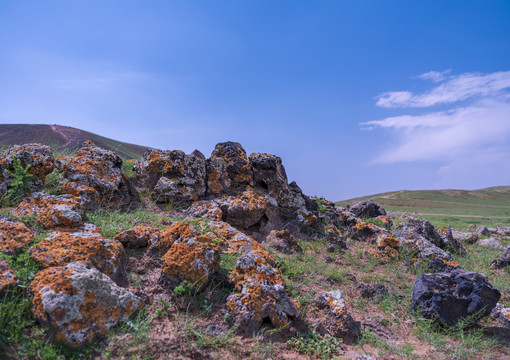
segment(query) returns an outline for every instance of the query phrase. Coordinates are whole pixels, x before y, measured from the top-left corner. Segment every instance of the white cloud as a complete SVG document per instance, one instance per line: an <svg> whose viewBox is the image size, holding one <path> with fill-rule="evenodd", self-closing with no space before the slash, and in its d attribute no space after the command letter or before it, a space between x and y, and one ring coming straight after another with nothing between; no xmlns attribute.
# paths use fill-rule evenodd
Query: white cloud
<svg viewBox="0 0 510 360"><path fill-rule="evenodd" d="M416 77L418 78L426 80L430 80L436 83L444 80L449 78L448 74L451 72L451 68L441 72L435 71L430 71L426 73L422 74Z"/></svg>
<svg viewBox="0 0 510 360"><path fill-rule="evenodd" d="M485 147L492 146L498 144L504 147L510 152L510 103L491 100L483 100L471 106L442 112L437 112L416 116L406 115L388 118L378 121L372 121L361 124L373 129L378 127L395 130L396 139L391 147L377 157L375 162L388 163L423 160L428 161L438 161L451 159L461 156L469 156Z"/></svg>
<svg viewBox="0 0 510 360"><path fill-rule="evenodd" d="M465 100L476 97L485 97L489 96L494 97L500 95L505 96L504 90L510 89L510 71L503 71L486 74L467 73L456 76L451 76L439 85L432 89L422 94L414 94L408 91L395 91L383 93L377 97L377 105L386 108L413 107L419 108L428 107L436 105L452 103ZM432 71L418 76L423 79L431 79L436 82L446 79L444 73Z"/></svg>

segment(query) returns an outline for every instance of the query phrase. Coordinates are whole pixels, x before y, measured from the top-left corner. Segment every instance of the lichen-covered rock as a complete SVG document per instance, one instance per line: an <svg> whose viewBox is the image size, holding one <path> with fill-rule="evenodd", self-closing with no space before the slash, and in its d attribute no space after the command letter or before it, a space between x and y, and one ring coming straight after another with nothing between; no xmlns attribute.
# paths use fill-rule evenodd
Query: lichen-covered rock
<svg viewBox="0 0 510 360"><path fill-rule="evenodd" d="M245 189L249 185L253 185L253 169L247 157L246 152L240 144L235 142L224 142L216 145L209 159L206 160L208 195L234 194Z"/></svg>
<svg viewBox="0 0 510 360"><path fill-rule="evenodd" d="M240 333L247 336L253 336L259 331L264 320L268 319L275 328L287 325L291 319L299 316L299 310L297 302L287 296L279 270L275 268L263 257L259 253L251 252L240 256L232 273L230 279L238 293L231 294L227 299L227 308L232 317Z"/></svg>
<svg viewBox="0 0 510 360"><path fill-rule="evenodd" d="M398 250L400 247L401 241L388 231L383 231L378 234L376 240L377 250L371 249L367 251L368 255L383 261L394 258L398 257L399 253Z"/></svg>
<svg viewBox="0 0 510 360"><path fill-rule="evenodd" d="M151 242L149 250L156 253L163 254L167 252L176 241L182 242L186 239L191 238L198 236L197 231L187 222L177 222L172 224L158 233L156 237L151 238Z"/></svg>
<svg viewBox="0 0 510 360"><path fill-rule="evenodd" d="M442 258L438 257L431 259L428 264L429 271L434 273L441 272L450 272L454 270L463 269L457 262L450 260L446 260Z"/></svg>
<svg viewBox="0 0 510 360"><path fill-rule="evenodd" d="M289 198L288 179L284 167L283 167L281 158L274 155L262 153L254 153L249 156L249 161L253 170L253 181L254 187L266 192L270 196L276 199L279 204L284 202Z"/></svg>
<svg viewBox="0 0 510 360"><path fill-rule="evenodd" d="M249 188L238 196L226 196L216 200L223 214L222 217L225 221L234 226L244 230L250 230L262 233L270 218L274 217L271 211L276 212L277 203L271 198L258 191Z"/></svg>
<svg viewBox="0 0 510 360"><path fill-rule="evenodd" d="M444 245L445 248L454 250L455 251L462 255L466 253L466 251L458 237L456 237L452 234L454 233L454 229L450 227L449 227L445 229L440 229L437 231L440 237L442 238Z"/></svg>
<svg viewBox="0 0 510 360"><path fill-rule="evenodd" d="M125 269L125 257L123 245L118 241L103 238L94 227L84 227L75 231L58 231L50 233L46 238L30 249L30 255L38 264L45 268L57 266L64 266L72 262L79 261L83 261L89 263L100 271L117 281L123 276Z"/></svg>
<svg viewBox="0 0 510 360"><path fill-rule="evenodd" d="M213 221L196 225L202 226L215 236L217 243L221 250L223 256L234 256L238 257L236 264L229 278L236 292L227 297L227 309L232 319L232 323L238 326L238 332L246 336L252 336L259 331L265 319L269 320L275 328L289 324L291 320L299 316L298 303L286 294L282 278L277 268L275 259L255 240L225 222Z"/></svg>
<svg viewBox="0 0 510 360"><path fill-rule="evenodd" d="M374 298L375 300L379 300L384 297L388 294L388 291L384 285L379 283L371 284L358 283L356 287L360 292L361 297L366 298Z"/></svg>
<svg viewBox="0 0 510 360"><path fill-rule="evenodd" d="M510 266L510 245L509 245L504 252L500 259L497 259L491 262L490 265L491 268L503 268L509 266Z"/></svg>
<svg viewBox="0 0 510 360"><path fill-rule="evenodd" d="M496 307L492 310L491 315L493 317L497 319L501 324L507 328L510 328L510 308L505 308L502 303L497 303Z"/></svg>
<svg viewBox="0 0 510 360"><path fill-rule="evenodd" d="M79 184L75 182L66 182L61 189L61 194L68 194L80 198L81 204L83 208L87 211L92 211L98 208L99 204L100 198L98 191L91 187Z"/></svg>
<svg viewBox="0 0 510 360"><path fill-rule="evenodd" d="M5 218L0 216L0 252L8 254L14 254L20 251L25 246L29 244L33 241L35 235L32 230L27 227L23 222L15 221Z"/></svg>
<svg viewBox="0 0 510 360"><path fill-rule="evenodd" d="M361 334L361 329L360 322L354 320L347 310L347 307L343 298L342 291L338 290L327 292L322 292L316 295L315 300L316 304L319 309L327 309L327 314L321 319L317 329L320 334L329 334L334 337L341 338L345 344L352 344Z"/></svg>
<svg viewBox="0 0 510 360"><path fill-rule="evenodd" d="M25 144L23 145L14 145L8 149L5 155L0 160L0 180L5 183L4 189L6 191L12 180L12 176L8 172L14 173L14 157L20 160L20 164L24 168L28 165L30 165L28 173L35 177L29 182L33 192L41 189L45 181L46 176L54 170L54 162L53 155L49 147L41 144Z"/></svg>
<svg viewBox="0 0 510 360"><path fill-rule="evenodd" d="M393 226L393 223L389 216L384 215L380 215L375 218L375 220L377 220L381 223L384 228L389 229Z"/></svg>
<svg viewBox="0 0 510 360"><path fill-rule="evenodd" d="M461 320L469 316L476 316L483 317L489 315L491 311L496 305L501 296L500 292L491 285L484 274L459 269L448 273L444 273L422 274L416 281L414 286L411 307L421 313L425 318L432 319L446 325L454 326Z"/></svg>
<svg viewBox="0 0 510 360"><path fill-rule="evenodd" d="M16 276L9 265L5 259L1 258L0 259L0 297L3 297L5 293L7 290L12 288L17 282L17 278Z"/></svg>
<svg viewBox="0 0 510 360"><path fill-rule="evenodd" d="M381 232L387 233L387 230L380 227L372 223L363 221L363 220L357 218L356 217L354 221L348 228L352 239L362 241L374 241Z"/></svg>
<svg viewBox="0 0 510 360"><path fill-rule="evenodd" d="M489 229L485 226L480 226L475 230L475 234L479 236L489 236L490 234Z"/></svg>
<svg viewBox="0 0 510 360"><path fill-rule="evenodd" d="M105 335L110 328L127 319L130 314L140 309L142 304L139 298L127 290L118 286L108 277L90 265L80 262L73 262L63 267L53 267L43 270L36 275L31 285L33 297L33 312L39 321L48 325L54 334L57 341L64 342L72 346L78 346L97 337Z"/></svg>
<svg viewBox="0 0 510 360"><path fill-rule="evenodd" d="M457 242L471 244L475 243L478 239L479 237L477 233L467 232L461 232L455 229L451 228L452 235L453 237Z"/></svg>
<svg viewBox="0 0 510 360"><path fill-rule="evenodd" d="M375 218L379 216L386 216L386 211L376 203L370 200L365 201L360 201L348 204L347 209L355 216L361 218Z"/></svg>
<svg viewBox="0 0 510 360"><path fill-rule="evenodd" d="M157 243L159 235L158 229L149 227L141 226L136 226L118 234L114 239L121 242L126 248L139 248L146 247L153 243Z"/></svg>
<svg viewBox="0 0 510 360"><path fill-rule="evenodd" d="M179 281L186 281L195 287L199 288L210 280L210 276L220 268L220 248L213 242L213 238L210 233L199 236L183 238L174 241L170 248L162 258L164 265L163 272L169 279Z"/></svg>
<svg viewBox="0 0 510 360"><path fill-rule="evenodd" d="M495 232L495 235L500 236L510 236L510 227L497 227L494 232Z"/></svg>
<svg viewBox="0 0 510 360"><path fill-rule="evenodd" d="M503 250L504 248L500 240L494 237L490 237L488 238L480 239L475 243L480 246L496 249L499 250Z"/></svg>
<svg viewBox="0 0 510 360"><path fill-rule="evenodd" d="M411 233L416 235L415 238L420 236L424 238L434 245L442 249L443 249L448 245L430 222L426 220L410 218L407 222L402 224L401 231Z"/></svg>
<svg viewBox="0 0 510 360"><path fill-rule="evenodd" d="M136 195L132 189L127 179L122 173L122 159L115 152L98 147L90 140L83 143L82 146L75 156L58 158L58 164L64 172L64 176L69 180L78 184L90 187L96 190L104 201L115 201L121 204L132 202L136 200Z"/></svg>
<svg viewBox="0 0 510 360"><path fill-rule="evenodd" d="M204 197L206 190L206 173L205 160L195 155L188 155L181 151L177 150L170 151L154 150L151 149L146 151L140 161L136 162L133 168L141 182L150 189L152 189L152 195L157 202L177 202L186 203L198 200Z"/></svg>
<svg viewBox="0 0 510 360"><path fill-rule="evenodd" d="M338 248L339 249L347 249L347 246L345 242L345 239L342 233L338 228L338 227L334 225L330 225L325 228L325 237L327 241L331 244L330 247L333 251Z"/></svg>
<svg viewBox="0 0 510 360"><path fill-rule="evenodd" d="M187 214L192 218L207 218L214 221L221 221L223 216L223 212L217 202L213 200L204 200L198 201L193 202L191 206L187 209Z"/></svg>
<svg viewBox="0 0 510 360"><path fill-rule="evenodd" d="M81 202L80 198L70 195L50 195L46 193L41 192L32 194L26 198L15 208L13 212L15 216L22 216L37 215L36 222L46 229L61 227L75 228L81 225L85 207Z"/></svg>
<svg viewBox="0 0 510 360"><path fill-rule="evenodd" d="M265 238L264 245L267 248L271 248L286 254L300 253L303 251L295 238L288 229L278 231L274 230Z"/></svg>

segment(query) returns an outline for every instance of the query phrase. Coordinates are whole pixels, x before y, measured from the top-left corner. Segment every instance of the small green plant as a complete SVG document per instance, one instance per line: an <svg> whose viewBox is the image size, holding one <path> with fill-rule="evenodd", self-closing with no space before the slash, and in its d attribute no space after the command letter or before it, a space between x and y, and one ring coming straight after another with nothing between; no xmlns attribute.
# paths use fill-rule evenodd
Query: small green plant
<svg viewBox="0 0 510 360"><path fill-rule="evenodd" d="M7 200L13 202L18 202L23 198L30 193L30 182L36 177L29 173L30 168L30 164L28 164L24 167L22 166L21 161L16 155L13 155L13 163L14 171L6 170L6 171L12 178L9 189L6 195Z"/></svg>
<svg viewBox="0 0 510 360"><path fill-rule="evenodd" d="M44 191L50 194L55 195L60 195L62 186L64 185L66 181L64 175L63 171L61 169L57 169L52 172L46 176L44 187Z"/></svg>
<svg viewBox="0 0 510 360"><path fill-rule="evenodd" d="M231 273L235 266L237 261L241 255L241 254L235 252L233 253L226 253L221 256L220 265L220 272L221 272L226 276L227 276Z"/></svg>
<svg viewBox="0 0 510 360"><path fill-rule="evenodd" d="M186 281L183 281L183 282L174 288L173 290L176 296L180 296L191 295L193 291L193 285Z"/></svg>
<svg viewBox="0 0 510 360"><path fill-rule="evenodd" d="M305 354L309 356L316 356L322 359L330 359L340 351L341 347L341 340L333 338L331 335L327 334L323 336L315 332L308 331L310 332L303 333L293 337L287 341L287 347L296 351L302 354Z"/></svg>
<svg viewBox="0 0 510 360"><path fill-rule="evenodd" d="M381 219L371 218L363 218L363 222L364 221L367 223L371 223L379 227L385 228L386 226L387 225L380 220Z"/></svg>

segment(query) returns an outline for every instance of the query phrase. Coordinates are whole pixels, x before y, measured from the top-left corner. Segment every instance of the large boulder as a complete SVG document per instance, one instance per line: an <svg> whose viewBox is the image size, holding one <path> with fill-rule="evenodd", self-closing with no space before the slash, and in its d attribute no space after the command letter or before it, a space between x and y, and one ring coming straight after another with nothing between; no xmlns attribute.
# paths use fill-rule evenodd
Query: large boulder
<svg viewBox="0 0 510 360"><path fill-rule="evenodd" d="M25 144L23 145L14 145L7 150L0 160L0 182L2 183L0 186L0 193L6 191L10 184L13 178L11 174L15 172L14 164L15 158L19 159L20 165L24 168L29 165L28 173L34 177L30 182L31 191L37 191L41 189L45 181L46 176L54 170L54 162L53 155L49 147L41 144Z"/></svg>
<svg viewBox="0 0 510 360"><path fill-rule="evenodd" d="M0 252L8 254L13 254L17 253L22 250L22 248L26 246L32 242L35 236L34 232L29 228L22 222L11 220L0 216Z"/></svg>
<svg viewBox="0 0 510 360"><path fill-rule="evenodd" d="M489 315L491 311L496 305L501 296L500 292L491 285L484 274L459 269L447 273L443 273L422 274L416 281L414 286L411 307L416 310L426 318L435 320L442 324L453 326L467 317L472 316L483 317Z"/></svg>
<svg viewBox="0 0 510 360"><path fill-rule="evenodd" d="M215 271L219 270L220 266L220 249L213 241L212 233L205 234L176 240L162 258L164 265L163 272L170 280L179 281L186 281L197 288L209 282L210 278Z"/></svg>
<svg viewBox="0 0 510 360"><path fill-rule="evenodd" d="M99 230L93 226L86 226L76 231L58 231L50 233L48 236L30 249L30 255L38 264L44 268L56 266L64 266L72 262L79 261L83 261L89 263L102 272L117 281L124 275L125 267L125 255L123 245L118 241L103 238L99 233Z"/></svg>
<svg viewBox="0 0 510 360"><path fill-rule="evenodd" d="M32 215L36 217L36 222L44 228L49 229L60 227L75 228L81 225L86 206L82 203L81 198L70 195L52 195L42 192L32 194L21 202L13 211L14 215L19 217Z"/></svg>
<svg viewBox="0 0 510 360"><path fill-rule="evenodd" d="M349 211L357 217L364 218L375 218L379 216L386 216L386 211L376 203L370 200L360 201L351 203L347 206Z"/></svg>
<svg viewBox="0 0 510 360"><path fill-rule="evenodd" d="M188 155L183 152L178 150L168 151L156 150L152 149L146 151L141 159L135 163L133 168L142 184L152 190L152 195L157 202L171 202L184 203L198 200L204 197L206 190L206 174L205 161L200 157L193 155Z"/></svg>
<svg viewBox="0 0 510 360"><path fill-rule="evenodd" d="M78 346L97 337L104 336L110 328L125 320L134 312L140 309L142 304L139 298L129 291L116 285L110 278L88 264L81 262L73 262L62 267L53 267L43 270L37 274L31 284L31 288L33 296L33 312L39 321L49 326L57 341L64 342L72 346Z"/></svg>
<svg viewBox="0 0 510 360"><path fill-rule="evenodd" d="M209 159L206 160L208 195L217 196L221 194L235 194L245 189L249 185L253 185L253 169L247 157L246 152L242 146L236 142L223 142L216 145Z"/></svg>
<svg viewBox="0 0 510 360"><path fill-rule="evenodd" d="M66 178L70 181L95 189L99 194L104 202L115 202L122 205L134 203L138 201L136 193L127 179L122 173L122 167L123 161L115 152L98 147L90 140L83 143L82 146L75 156L69 157L61 157L57 159L57 164L63 171Z"/></svg>

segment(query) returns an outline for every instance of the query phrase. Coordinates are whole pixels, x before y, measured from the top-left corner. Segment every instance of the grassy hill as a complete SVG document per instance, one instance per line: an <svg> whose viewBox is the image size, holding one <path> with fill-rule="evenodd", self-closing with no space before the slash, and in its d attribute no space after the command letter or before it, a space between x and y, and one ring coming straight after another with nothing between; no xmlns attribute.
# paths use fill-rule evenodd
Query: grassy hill
<svg viewBox="0 0 510 360"><path fill-rule="evenodd" d="M72 152L77 150L83 141L91 140L97 145L103 148L114 151L124 159L139 159L148 147L118 141L97 135L93 133L70 127L57 125L39 125L17 124L0 124L0 146L8 146L16 144L35 143L41 143L50 146L55 152Z"/></svg>
<svg viewBox="0 0 510 360"><path fill-rule="evenodd" d="M464 190L434 190L412 191L405 190L383 193L337 202L341 206L346 206L348 202L370 199L382 205L391 214L411 213L430 221L437 226L444 226L448 224L460 228L465 228L470 224L492 226L499 225L510 226L510 186L499 186L470 191Z"/></svg>

